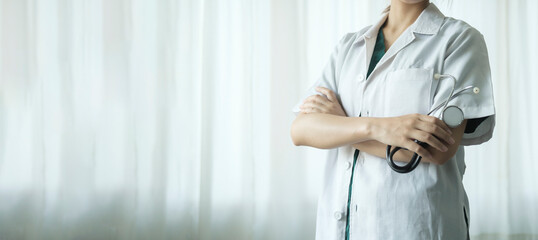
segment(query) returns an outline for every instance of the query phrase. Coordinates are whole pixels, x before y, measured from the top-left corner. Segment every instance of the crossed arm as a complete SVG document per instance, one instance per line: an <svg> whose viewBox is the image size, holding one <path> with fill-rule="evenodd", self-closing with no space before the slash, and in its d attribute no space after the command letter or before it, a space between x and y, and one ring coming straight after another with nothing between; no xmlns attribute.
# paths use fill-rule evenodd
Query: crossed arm
<svg viewBox="0 0 538 240"><path fill-rule="evenodd" d="M347 117L344 111L333 92L326 88L320 87L315 89L326 96L312 95L301 105L301 111L292 124L291 135L294 144L298 146L303 145L319 148L333 148L351 144L355 148L373 155L385 158L386 145L398 146L411 150L399 151L395 156L395 160L407 162L415 152L423 157L423 161L438 164L443 164L451 158L456 152L464 132L466 121L456 128L450 128L436 117L418 114L412 114L396 117L381 118L361 117ZM416 139L429 144L425 149L413 141Z"/></svg>

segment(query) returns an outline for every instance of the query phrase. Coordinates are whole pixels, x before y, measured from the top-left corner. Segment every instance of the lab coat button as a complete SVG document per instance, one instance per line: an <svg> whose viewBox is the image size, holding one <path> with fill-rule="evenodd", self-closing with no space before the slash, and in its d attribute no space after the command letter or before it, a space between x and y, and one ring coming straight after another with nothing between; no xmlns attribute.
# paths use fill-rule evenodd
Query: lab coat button
<svg viewBox="0 0 538 240"><path fill-rule="evenodd" d="M363 81L364 79L364 75L360 74L359 73L358 79L359 81Z"/></svg>
<svg viewBox="0 0 538 240"><path fill-rule="evenodd" d="M336 211L334 214L335 219L337 220L341 220L343 218L343 214L339 211Z"/></svg>
<svg viewBox="0 0 538 240"><path fill-rule="evenodd" d="M346 160L345 166L348 171L351 167L351 162L347 161Z"/></svg>

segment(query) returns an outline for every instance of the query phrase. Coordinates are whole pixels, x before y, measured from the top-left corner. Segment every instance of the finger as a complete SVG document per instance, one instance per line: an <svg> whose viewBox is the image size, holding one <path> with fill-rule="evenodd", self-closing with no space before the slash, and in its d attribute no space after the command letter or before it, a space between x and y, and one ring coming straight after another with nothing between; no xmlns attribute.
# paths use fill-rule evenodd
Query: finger
<svg viewBox="0 0 538 240"><path fill-rule="evenodd" d="M302 103L305 104L307 103L312 104L317 106L321 106L328 107L331 103L328 99L322 96L318 95L313 95L309 97Z"/></svg>
<svg viewBox="0 0 538 240"><path fill-rule="evenodd" d="M330 90L330 89L323 87L316 87L316 91L317 91L327 96L328 100L329 100L333 102L337 101L336 96L333 91Z"/></svg>
<svg viewBox="0 0 538 240"><path fill-rule="evenodd" d="M405 145L404 147L409 150L416 153L422 157L425 158L431 159L433 158L431 154L428 150L417 143L415 141L409 140L403 145Z"/></svg>
<svg viewBox="0 0 538 240"><path fill-rule="evenodd" d="M452 132L451 130L443 121L436 117L427 115L420 115L419 118L420 120L428 122L433 123L441 127L446 130L449 134L452 134Z"/></svg>
<svg viewBox="0 0 538 240"><path fill-rule="evenodd" d="M441 139L447 143L453 144L455 141L454 139L449 132L447 132L445 128L441 127L436 124L432 124L427 122L421 121L419 121L416 126L417 129L434 135L438 138Z"/></svg>
<svg viewBox="0 0 538 240"><path fill-rule="evenodd" d="M318 105L328 106L331 103L326 97L316 94L307 98L304 103L311 102L309 103L314 103Z"/></svg>
<svg viewBox="0 0 538 240"><path fill-rule="evenodd" d="M409 136L410 138L415 139L419 141L424 142L442 152L446 152L449 148L446 146L438 139L433 135L427 132L422 131L418 130L413 130L415 131L410 131Z"/></svg>
<svg viewBox="0 0 538 240"><path fill-rule="evenodd" d="M308 114L311 113L321 113L323 112L319 109L315 108L304 108L300 110L302 111L300 112Z"/></svg>
<svg viewBox="0 0 538 240"><path fill-rule="evenodd" d="M300 108L302 112L307 113L326 113L327 111L325 109L318 105L310 103L305 103L298 108Z"/></svg>
<svg viewBox="0 0 538 240"><path fill-rule="evenodd" d="M318 103L311 102L307 102L303 104L300 107L300 109L308 109L313 108L318 109L322 111L326 109L327 108L323 105Z"/></svg>

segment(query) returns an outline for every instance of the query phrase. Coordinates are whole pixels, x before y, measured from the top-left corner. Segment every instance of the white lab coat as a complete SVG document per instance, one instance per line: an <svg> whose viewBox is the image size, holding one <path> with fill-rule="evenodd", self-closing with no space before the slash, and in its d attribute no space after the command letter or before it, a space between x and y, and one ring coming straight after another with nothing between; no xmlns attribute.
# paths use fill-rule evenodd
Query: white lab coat
<svg viewBox="0 0 538 240"><path fill-rule="evenodd" d="M434 73L451 74L457 78L456 90L471 85L481 88L478 95L471 91L458 97L449 104L459 106L463 111L466 119L490 116L471 134L465 134L458 150L454 157L442 165L422 163L411 173L403 174L394 172L383 158L360 152L353 178L349 221L350 225L350 239L411 239L467 239L468 233L469 205L462 181L465 170L464 145L480 144L491 138L495 122L495 110L487 49L482 34L463 21L444 16L434 4L430 3L413 24L403 32L381 59L369 77L365 78L373 51L378 31L387 16L386 11L377 23L354 33L346 34L339 42L320 78L308 90L292 110L297 114L304 98L317 93L314 88L318 86L326 87L335 92L348 116L390 117L413 113L427 114L431 109L446 99L452 86L451 79L435 80ZM318 203L316 240L344 240L346 221L346 212L354 149L349 145L330 150L326 163L322 190Z"/></svg>

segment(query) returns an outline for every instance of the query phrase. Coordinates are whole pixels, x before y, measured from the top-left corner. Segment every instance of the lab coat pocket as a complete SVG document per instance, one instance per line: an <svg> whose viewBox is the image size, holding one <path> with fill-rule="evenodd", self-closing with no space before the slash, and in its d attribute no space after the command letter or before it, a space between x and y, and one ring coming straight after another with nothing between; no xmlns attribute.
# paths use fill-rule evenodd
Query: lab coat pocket
<svg viewBox="0 0 538 240"><path fill-rule="evenodd" d="M427 114L429 110L431 102L431 96L433 76L433 69L411 68L407 69L401 69L388 73L388 74L385 80L384 117L392 117L415 113Z"/></svg>

